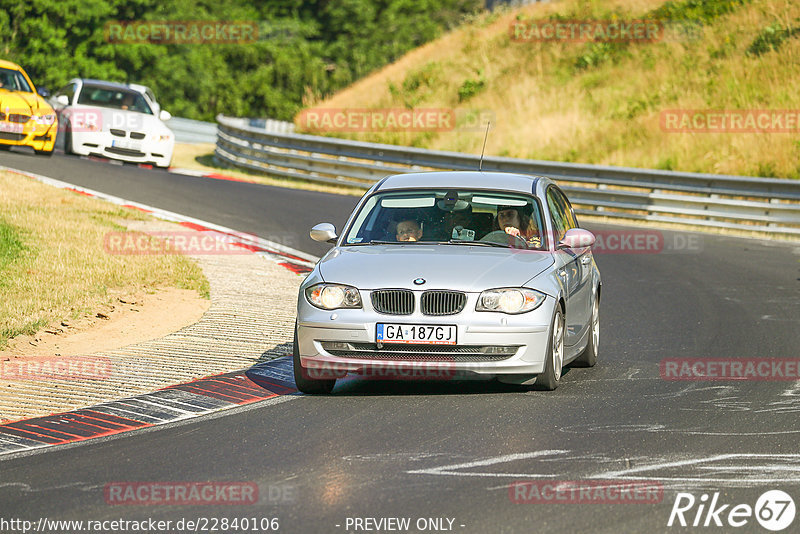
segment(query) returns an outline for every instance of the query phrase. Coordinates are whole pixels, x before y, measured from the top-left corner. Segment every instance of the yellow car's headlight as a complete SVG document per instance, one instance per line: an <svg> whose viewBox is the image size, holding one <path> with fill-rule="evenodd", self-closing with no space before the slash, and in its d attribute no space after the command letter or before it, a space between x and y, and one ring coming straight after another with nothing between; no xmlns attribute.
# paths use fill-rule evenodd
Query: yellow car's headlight
<svg viewBox="0 0 800 534"><path fill-rule="evenodd" d="M35 122L41 125L51 125L56 121L56 116L53 112L52 114L36 115L33 118Z"/></svg>

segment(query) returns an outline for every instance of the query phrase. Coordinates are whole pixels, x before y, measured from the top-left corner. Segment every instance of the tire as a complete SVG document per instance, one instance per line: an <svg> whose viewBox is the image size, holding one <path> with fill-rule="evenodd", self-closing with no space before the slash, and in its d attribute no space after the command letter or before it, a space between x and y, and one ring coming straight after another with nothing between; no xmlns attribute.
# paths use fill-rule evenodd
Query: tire
<svg viewBox="0 0 800 534"><path fill-rule="evenodd" d="M592 313L590 327L589 341L585 349L573 363L578 367L593 367L597 362L599 339L599 298L596 297L592 307Z"/></svg>
<svg viewBox="0 0 800 534"><path fill-rule="evenodd" d="M293 346L293 368L295 383L298 391L308 394L330 394L336 384L336 379L315 379L308 376L307 372L303 370L300 362L297 329L297 324L295 328Z"/></svg>
<svg viewBox="0 0 800 534"><path fill-rule="evenodd" d="M564 317L560 307L557 306L554 316L547 348L547 354L544 372L538 375L535 384L535 389L551 391L556 389L560 382L563 367L564 347Z"/></svg>

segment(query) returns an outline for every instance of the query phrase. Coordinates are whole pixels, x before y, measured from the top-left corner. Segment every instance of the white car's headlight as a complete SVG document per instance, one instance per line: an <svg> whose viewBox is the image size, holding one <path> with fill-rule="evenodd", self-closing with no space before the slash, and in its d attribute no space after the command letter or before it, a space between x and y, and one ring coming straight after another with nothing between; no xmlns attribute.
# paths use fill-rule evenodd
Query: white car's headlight
<svg viewBox="0 0 800 534"><path fill-rule="evenodd" d="M483 311L500 312L508 314L518 314L527 312L535 309L543 303L546 297L543 293L527 288L500 288L483 291L480 295L476 307L476 311Z"/></svg>
<svg viewBox="0 0 800 534"><path fill-rule="evenodd" d="M320 283L306 288L305 293L306 297L310 304L322 309L329 310L344 308L362 308L360 295L359 291L355 287L339 284Z"/></svg>
<svg viewBox="0 0 800 534"><path fill-rule="evenodd" d="M47 114L43 115L38 115L34 116L34 120L39 124L44 125L51 125L55 122L56 118L56 114Z"/></svg>

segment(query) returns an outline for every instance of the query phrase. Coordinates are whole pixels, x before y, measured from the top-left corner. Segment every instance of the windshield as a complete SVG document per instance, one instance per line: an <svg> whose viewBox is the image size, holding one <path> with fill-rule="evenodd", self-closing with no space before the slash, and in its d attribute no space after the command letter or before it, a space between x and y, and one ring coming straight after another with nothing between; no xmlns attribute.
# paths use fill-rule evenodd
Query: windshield
<svg viewBox="0 0 800 534"><path fill-rule="evenodd" d="M25 77L18 71L4 68L0 68L0 88L12 91L33 92Z"/></svg>
<svg viewBox="0 0 800 534"><path fill-rule="evenodd" d="M544 246L542 218L538 202L530 196L503 192L468 190L410 190L379 193L371 196L363 205L346 234L343 245L350 246L379 242L384 243L422 243L475 244L527 249L540 249Z"/></svg>
<svg viewBox="0 0 800 534"><path fill-rule="evenodd" d="M147 114L153 114L145 99L141 94L134 91L98 86L88 85L84 85L81 91L78 99L78 103L87 105L132 111Z"/></svg>

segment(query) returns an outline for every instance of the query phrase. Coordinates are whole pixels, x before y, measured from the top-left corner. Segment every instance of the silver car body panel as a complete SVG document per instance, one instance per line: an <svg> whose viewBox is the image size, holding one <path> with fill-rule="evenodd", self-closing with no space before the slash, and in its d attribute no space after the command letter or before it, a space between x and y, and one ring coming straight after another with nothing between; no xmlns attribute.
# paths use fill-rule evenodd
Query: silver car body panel
<svg viewBox="0 0 800 534"><path fill-rule="evenodd" d="M333 354L322 347L323 343L375 344L377 323L456 325L458 347L487 346L518 346L513 356L497 361L456 361L447 363L461 373L480 375L535 375L543 372L552 321L557 305L565 311L566 328L564 362L568 363L579 355L588 344L591 306L598 296L600 277L590 249L558 249L553 239L553 222L548 214L546 190L556 184L548 178L504 173L463 172L416 173L391 176L378 182L362 197L339 235L336 245L317 264L301 285L298 297L298 334L299 356L303 367L323 369L333 365L338 369L359 373L365 369L400 365L405 362L377 358L354 358ZM374 193L393 190L445 189L449 188L521 193L537 198L545 215L547 250L516 250L467 245L431 244L343 244L343 238L366 200ZM475 310L480 291L501 287L529 287L548 296L536 310L516 315ZM323 310L311 305L305 297L305 288L323 281L350 285L360 289L362 309ZM429 290L452 290L466 292L467 300L464 310L454 315L438 316L422 315L419 305L421 294ZM394 316L379 313L372 306L370 291L389 288L413 291L416 306L412 315ZM443 362L414 360L414 367L439 369ZM413 284L416 278L425 278L424 287Z"/></svg>

